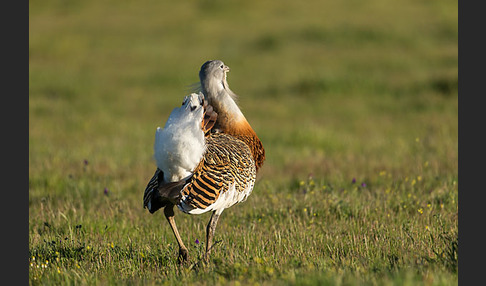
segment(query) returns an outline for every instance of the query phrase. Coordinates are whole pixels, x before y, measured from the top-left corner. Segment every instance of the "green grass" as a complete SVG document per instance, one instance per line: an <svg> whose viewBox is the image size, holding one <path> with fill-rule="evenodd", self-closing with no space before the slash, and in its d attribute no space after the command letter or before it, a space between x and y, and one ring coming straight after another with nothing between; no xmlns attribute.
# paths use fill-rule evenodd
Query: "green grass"
<svg viewBox="0 0 486 286"><path fill-rule="evenodd" d="M29 284L90 284L305 285L456 285L458 280L458 204L457 1L394 1L374 0L363 3L356 1L279 1L280 5L259 1L179 1L150 1L133 4L110 1L46 1L29 3ZM216 231L216 244L209 265L196 264L204 252L205 228L210 215L190 216L178 212L175 219L192 258L189 266L177 265L177 243L162 213L151 215L142 208L143 189L155 170L152 146L156 127L164 124L171 110L190 92L189 85L198 81L197 73L204 60L221 59L232 68L227 81L239 97L238 103L266 147L267 158L249 200L223 212Z"/></svg>

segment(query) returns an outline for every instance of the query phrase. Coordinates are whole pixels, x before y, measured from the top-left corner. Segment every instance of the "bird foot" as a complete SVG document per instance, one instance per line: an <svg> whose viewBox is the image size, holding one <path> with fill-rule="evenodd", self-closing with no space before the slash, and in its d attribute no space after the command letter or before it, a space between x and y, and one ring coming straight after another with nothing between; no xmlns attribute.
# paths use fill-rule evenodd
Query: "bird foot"
<svg viewBox="0 0 486 286"><path fill-rule="evenodd" d="M183 248L180 248L179 251L178 260L179 264L184 264L188 262L189 258L188 250Z"/></svg>

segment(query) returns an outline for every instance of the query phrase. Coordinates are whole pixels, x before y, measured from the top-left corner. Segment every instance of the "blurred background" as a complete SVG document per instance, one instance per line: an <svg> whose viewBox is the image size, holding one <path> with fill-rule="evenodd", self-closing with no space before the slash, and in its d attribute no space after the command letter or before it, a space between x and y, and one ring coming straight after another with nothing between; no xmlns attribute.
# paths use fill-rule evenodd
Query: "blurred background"
<svg viewBox="0 0 486 286"><path fill-rule="evenodd" d="M198 82L198 69L206 60L221 59L232 69L227 78L231 88L239 97L239 105L267 148L267 159L261 178L282 181L312 174L318 177L367 176L380 168L405 173L416 169L416 161L428 160L436 172L457 172L457 125L458 47L457 1L352 1L243 1L151 1L124 3L114 1L29 1L29 168L31 180L46 173L59 177L74 172L85 159L92 163L103 176L131 176L139 192L155 165L151 159L154 133L157 126L163 126L171 110L191 91L190 85ZM422 148L422 155L429 158L417 158L417 148Z"/></svg>

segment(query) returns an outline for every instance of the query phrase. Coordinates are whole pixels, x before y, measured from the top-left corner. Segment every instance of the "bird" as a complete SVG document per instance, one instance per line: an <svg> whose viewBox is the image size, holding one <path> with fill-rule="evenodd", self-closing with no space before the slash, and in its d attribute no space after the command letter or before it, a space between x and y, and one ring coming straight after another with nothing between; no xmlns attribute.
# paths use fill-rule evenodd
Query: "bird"
<svg viewBox="0 0 486 286"><path fill-rule="evenodd" d="M265 150L261 141L242 113L236 102L236 95L229 89L227 78L229 67L219 60L210 60L203 64L199 72L200 86L197 92L184 97L181 107L173 109L164 127L156 129L154 148L154 157L157 167L155 172L145 188L142 205L152 214L164 207L164 214L178 243L179 249L178 262L183 263L189 261L189 253L181 238L174 219L174 206L184 213L194 215L211 212L212 214L206 228L206 248L203 259L208 262L212 248L215 230L221 213L226 209L247 199L254 187L257 175L265 159Z"/></svg>

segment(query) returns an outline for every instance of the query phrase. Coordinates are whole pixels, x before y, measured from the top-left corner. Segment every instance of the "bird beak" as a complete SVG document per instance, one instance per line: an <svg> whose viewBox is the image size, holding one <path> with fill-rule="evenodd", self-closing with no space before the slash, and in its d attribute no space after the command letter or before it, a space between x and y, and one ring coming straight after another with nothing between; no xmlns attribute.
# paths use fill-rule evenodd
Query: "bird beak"
<svg viewBox="0 0 486 286"><path fill-rule="evenodd" d="M230 70L231 69L227 66L225 64L223 69L225 72L229 72Z"/></svg>

